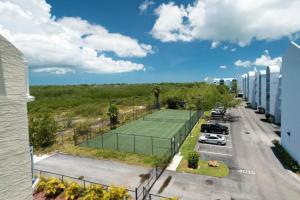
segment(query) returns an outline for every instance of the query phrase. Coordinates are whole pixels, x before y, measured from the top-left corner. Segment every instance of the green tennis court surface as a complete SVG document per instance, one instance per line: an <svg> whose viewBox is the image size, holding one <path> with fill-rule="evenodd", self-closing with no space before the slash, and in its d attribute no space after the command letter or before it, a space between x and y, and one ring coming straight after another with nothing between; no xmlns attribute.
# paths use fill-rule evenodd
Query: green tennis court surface
<svg viewBox="0 0 300 200"><path fill-rule="evenodd" d="M87 138L80 146L86 147L110 149L120 151L163 156L170 156L177 152L177 151L184 140L198 120L200 116L200 111L174 110L165 109L163 110L157 111L142 118L131 122L107 133L94 137L93 139Z"/></svg>

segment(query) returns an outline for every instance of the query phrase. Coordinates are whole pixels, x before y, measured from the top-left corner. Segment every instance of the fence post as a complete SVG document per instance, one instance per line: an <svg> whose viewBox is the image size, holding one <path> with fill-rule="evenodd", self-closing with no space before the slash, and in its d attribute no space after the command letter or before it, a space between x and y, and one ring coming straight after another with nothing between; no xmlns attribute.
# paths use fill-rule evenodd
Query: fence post
<svg viewBox="0 0 300 200"><path fill-rule="evenodd" d="M134 154L136 150L135 145L135 135L133 135L134 137Z"/></svg>
<svg viewBox="0 0 300 200"><path fill-rule="evenodd" d="M118 136L118 132L117 134L117 151L119 151L119 145Z"/></svg>
<svg viewBox="0 0 300 200"><path fill-rule="evenodd" d="M88 132L86 135L86 143L88 147L89 145Z"/></svg>
<svg viewBox="0 0 300 200"><path fill-rule="evenodd" d="M64 176L62 174L62 183L64 183Z"/></svg>
<svg viewBox="0 0 300 200"><path fill-rule="evenodd" d="M84 189L86 189L86 184L85 180L83 180L84 182Z"/></svg>
<svg viewBox="0 0 300 200"><path fill-rule="evenodd" d="M138 200L138 196L137 192L138 192L136 187L135 189L135 200Z"/></svg>
<svg viewBox="0 0 300 200"><path fill-rule="evenodd" d="M152 152L152 156L153 154L153 136L151 136L151 140Z"/></svg>
<svg viewBox="0 0 300 200"><path fill-rule="evenodd" d="M103 148L103 133L101 134L102 144L102 150Z"/></svg>

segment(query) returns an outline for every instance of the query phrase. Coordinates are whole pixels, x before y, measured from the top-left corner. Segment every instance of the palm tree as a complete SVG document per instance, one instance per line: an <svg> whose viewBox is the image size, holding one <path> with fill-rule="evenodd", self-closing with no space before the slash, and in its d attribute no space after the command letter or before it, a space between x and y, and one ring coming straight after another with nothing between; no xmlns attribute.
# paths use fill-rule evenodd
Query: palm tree
<svg viewBox="0 0 300 200"><path fill-rule="evenodd" d="M161 90L160 89L158 86L156 86L153 88L153 92L156 100L156 105L155 103L156 108L160 109L159 97L160 95Z"/></svg>

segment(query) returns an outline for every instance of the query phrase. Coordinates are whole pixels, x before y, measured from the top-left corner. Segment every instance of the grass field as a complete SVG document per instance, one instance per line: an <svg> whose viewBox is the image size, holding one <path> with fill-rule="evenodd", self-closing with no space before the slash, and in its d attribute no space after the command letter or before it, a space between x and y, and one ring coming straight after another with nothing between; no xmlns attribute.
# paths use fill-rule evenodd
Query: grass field
<svg viewBox="0 0 300 200"><path fill-rule="evenodd" d="M87 147L108 149L126 152L131 152L143 154L163 156L170 156L177 151L194 125L198 121L199 113L193 111L164 109L146 116L143 118L133 121L107 133L100 135L92 139L87 139L79 145L82 147Z"/></svg>

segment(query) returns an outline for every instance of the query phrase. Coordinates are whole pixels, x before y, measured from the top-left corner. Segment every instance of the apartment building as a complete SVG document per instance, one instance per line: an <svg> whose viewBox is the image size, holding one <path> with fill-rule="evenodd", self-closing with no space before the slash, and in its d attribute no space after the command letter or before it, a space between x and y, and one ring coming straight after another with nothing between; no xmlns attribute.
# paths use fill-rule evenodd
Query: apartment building
<svg viewBox="0 0 300 200"><path fill-rule="evenodd" d="M281 133L281 142L284 147L296 161L300 164L300 128L299 117L300 109L299 105L300 99L300 95L299 91L300 81L299 77L300 75L300 46L295 43L291 43L287 51L283 57L282 70L282 107L281 105L282 110Z"/></svg>
<svg viewBox="0 0 300 200"><path fill-rule="evenodd" d="M0 189L1 199L14 200L28 200L32 199L31 178L31 167L29 141L27 114L27 102L33 100L29 93L27 74L27 65L21 52L2 36L0 34Z"/></svg>

